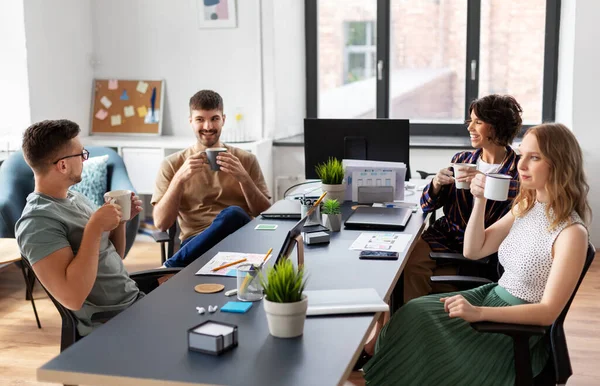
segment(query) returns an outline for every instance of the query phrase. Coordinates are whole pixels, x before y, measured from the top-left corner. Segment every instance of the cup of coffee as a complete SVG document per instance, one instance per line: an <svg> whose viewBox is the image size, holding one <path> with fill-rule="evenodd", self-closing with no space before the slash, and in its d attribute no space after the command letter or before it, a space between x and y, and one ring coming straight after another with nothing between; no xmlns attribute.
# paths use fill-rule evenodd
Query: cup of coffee
<svg viewBox="0 0 600 386"><path fill-rule="evenodd" d="M506 201L508 198L509 187L510 187L511 176L503 174L487 174L486 176L484 192L484 197L491 200L500 201Z"/></svg>
<svg viewBox="0 0 600 386"><path fill-rule="evenodd" d="M225 152L228 150L225 148L209 148L205 150L207 158L207 159L209 163L211 170L215 171L219 171L221 166L217 164L217 157L220 153Z"/></svg>
<svg viewBox="0 0 600 386"><path fill-rule="evenodd" d="M127 190L114 190L116 191L111 191L104 194L104 198L105 202L117 204L121 207L122 215L121 221L126 221L130 219L131 211L131 191Z"/></svg>
<svg viewBox="0 0 600 386"><path fill-rule="evenodd" d="M468 168L472 169L476 169L476 164L464 163L455 163L453 165L455 178L462 177L466 175L466 171L462 170L458 170L461 169ZM455 181L456 189L470 189L470 182L461 182Z"/></svg>

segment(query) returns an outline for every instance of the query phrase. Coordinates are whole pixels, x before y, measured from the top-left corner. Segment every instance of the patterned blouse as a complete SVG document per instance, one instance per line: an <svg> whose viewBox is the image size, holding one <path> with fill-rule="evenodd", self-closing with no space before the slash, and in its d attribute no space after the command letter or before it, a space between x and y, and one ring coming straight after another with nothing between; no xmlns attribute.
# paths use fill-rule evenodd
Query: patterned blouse
<svg viewBox="0 0 600 386"><path fill-rule="evenodd" d="M437 220L424 232L422 237L429 245L432 250L438 252L450 252L463 253L464 234L473 206L473 197L469 189L456 189L455 184L444 185L436 196L432 195L432 181L424 189L420 202L423 212L428 213L443 207L445 215ZM519 185L517 165L519 157L510 146L506 146L507 153L497 172L512 176L507 201L496 201L488 200L486 205L485 222L486 228L504 216L510 210L512 203L518 192ZM481 148L473 152L467 151L458 153L453 156L451 163L469 163L476 164L482 153Z"/></svg>

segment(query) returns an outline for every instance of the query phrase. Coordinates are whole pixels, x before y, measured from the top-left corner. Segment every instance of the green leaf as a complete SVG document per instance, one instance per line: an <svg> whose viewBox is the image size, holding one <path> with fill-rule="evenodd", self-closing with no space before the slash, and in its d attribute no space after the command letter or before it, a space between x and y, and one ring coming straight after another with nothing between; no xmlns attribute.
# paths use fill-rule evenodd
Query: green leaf
<svg viewBox="0 0 600 386"><path fill-rule="evenodd" d="M260 279L262 285L266 296L269 301L280 303L291 303L300 301L306 284L306 280L304 274L303 267L296 269L293 264L289 259L285 258L271 268L267 269L266 275L261 272Z"/></svg>

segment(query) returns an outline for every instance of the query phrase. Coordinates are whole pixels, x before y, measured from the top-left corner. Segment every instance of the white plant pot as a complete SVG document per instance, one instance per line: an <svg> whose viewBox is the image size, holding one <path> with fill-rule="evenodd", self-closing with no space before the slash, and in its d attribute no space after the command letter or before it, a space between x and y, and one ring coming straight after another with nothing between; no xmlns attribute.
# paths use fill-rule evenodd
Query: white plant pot
<svg viewBox="0 0 600 386"><path fill-rule="evenodd" d="M269 330L271 335L280 338L292 338L297 337L303 334L304 325L306 317L308 302L306 295L303 295L301 301L293 303L278 303L272 302L265 298L263 304L266 313Z"/></svg>
<svg viewBox="0 0 600 386"><path fill-rule="evenodd" d="M342 217L341 214L323 214L322 217L322 224L329 229L334 232L339 232L341 228Z"/></svg>
<svg viewBox="0 0 600 386"><path fill-rule="evenodd" d="M339 203L343 203L344 201L347 185L346 181L345 183L332 185L330 184L322 184L322 190L327 193L324 199L337 199Z"/></svg>

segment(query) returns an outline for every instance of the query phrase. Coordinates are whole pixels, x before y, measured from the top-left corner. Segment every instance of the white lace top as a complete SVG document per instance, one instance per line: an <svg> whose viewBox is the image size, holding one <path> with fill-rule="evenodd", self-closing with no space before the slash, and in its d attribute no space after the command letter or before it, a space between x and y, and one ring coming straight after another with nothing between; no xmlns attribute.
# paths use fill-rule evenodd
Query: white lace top
<svg viewBox="0 0 600 386"><path fill-rule="evenodd" d="M537 202L534 206L525 216L516 218L508 235L500 245L498 253L499 260L505 271L498 283L501 286L514 296L531 303L539 303L542 298L552 265L553 260L552 251L553 245L560 232L569 225L569 221L562 221L554 230L549 231L550 222L545 213L546 204ZM572 223L583 224L582 218L574 211L571 215Z"/></svg>

